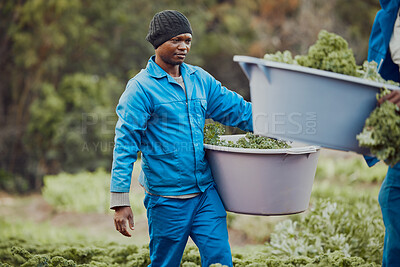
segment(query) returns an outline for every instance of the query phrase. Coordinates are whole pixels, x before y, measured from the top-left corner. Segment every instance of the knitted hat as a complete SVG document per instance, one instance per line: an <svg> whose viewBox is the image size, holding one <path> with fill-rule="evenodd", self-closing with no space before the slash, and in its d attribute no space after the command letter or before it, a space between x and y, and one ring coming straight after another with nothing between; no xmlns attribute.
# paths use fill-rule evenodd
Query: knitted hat
<svg viewBox="0 0 400 267"><path fill-rule="evenodd" d="M189 22L187 18L181 13L177 11L173 10L164 10L154 15L154 16L150 23L149 27L149 31L145 39L150 42L154 47L155 49L162 44L168 40L176 36L184 33L188 33L192 34L192 30Z"/></svg>

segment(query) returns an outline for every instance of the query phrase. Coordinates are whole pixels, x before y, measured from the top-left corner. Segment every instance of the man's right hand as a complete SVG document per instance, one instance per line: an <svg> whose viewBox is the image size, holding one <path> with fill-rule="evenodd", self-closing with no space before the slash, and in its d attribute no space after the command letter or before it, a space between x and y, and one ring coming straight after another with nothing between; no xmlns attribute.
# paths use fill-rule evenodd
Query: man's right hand
<svg viewBox="0 0 400 267"><path fill-rule="evenodd" d="M128 230L127 226L127 222L129 224L129 228L134 231L134 217L131 208L128 206L123 206L121 207L115 207L114 210L115 210L114 217L114 222L116 230L120 232L123 236L131 237L131 235Z"/></svg>

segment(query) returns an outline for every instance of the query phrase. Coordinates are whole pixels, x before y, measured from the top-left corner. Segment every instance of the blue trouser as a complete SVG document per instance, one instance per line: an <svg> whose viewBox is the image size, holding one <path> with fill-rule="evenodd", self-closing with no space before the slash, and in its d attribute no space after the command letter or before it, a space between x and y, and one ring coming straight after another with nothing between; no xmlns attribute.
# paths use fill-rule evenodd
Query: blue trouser
<svg viewBox="0 0 400 267"><path fill-rule="evenodd" d="M149 266L159 267L164 266L172 267L180 265L181 260L189 235L200 250L201 262L202 266L208 266L214 263L220 263L224 265L232 266L232 259L228 237L226 218L226 212L219 196L213 184L203 193L193 198L185 199L176 199L146 194L144 204L147 210L147 215L149 228L150 242L149 246L151 263Z"/></svg>
<svg viewBox="0 0 400 267"><path fill-rule="evenodd" d="M381 208L385 229L385 234L382 265L384 267L390 266L391 267L400 266L400 162L393 167L389 167L388 171L379 193L379 203Z"/></svg>

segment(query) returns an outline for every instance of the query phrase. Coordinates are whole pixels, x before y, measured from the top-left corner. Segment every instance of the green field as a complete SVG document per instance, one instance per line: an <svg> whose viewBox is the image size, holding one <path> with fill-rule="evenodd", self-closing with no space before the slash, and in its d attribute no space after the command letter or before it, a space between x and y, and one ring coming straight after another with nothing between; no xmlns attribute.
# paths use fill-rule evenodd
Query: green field
<svg viewBox="0 0 400 267"><path fill-rule="evenodd" d="M309 209L304 213L288 216L253 216L228 213L229 232L235 266L380 266L383 244L384 230L377 198L379 188L388 167L382 164L369 169L361 157L356 154L323 150L319 161ZM137 183L137 177L140 166L136 163L132 185L131 202L135 217L135 228L132 239L124 237L114 230L112 215L108 208L109 196L109 173L99 170L93 173L62 174L45 177L45 185L40 195L18 196L0 193L0 266L145 266L149 265L147 224L143 202L143 191ZM182 261L182 266L200 266L200 258L197 249L190 239Z"/></svg>

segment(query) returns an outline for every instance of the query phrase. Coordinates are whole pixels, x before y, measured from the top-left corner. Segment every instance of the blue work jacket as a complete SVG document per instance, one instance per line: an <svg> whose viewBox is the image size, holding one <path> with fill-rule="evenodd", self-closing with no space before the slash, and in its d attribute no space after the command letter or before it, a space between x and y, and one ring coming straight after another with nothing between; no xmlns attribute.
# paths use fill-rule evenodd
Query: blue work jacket
<svg viewBox="0 0 400 267"><path fill-rule="evenodd" d="M392 61L391 56L389 49L389 45L395 23L400 5L400 0L379 0L382 8L377 14L372 28L370 37L369 42L368 57L368 61L374 61L378 63L379 67L379 71L382 77L387 80L392 80L398 82L400 82L399 66Z"/></svg>
<svg viewBox="0 0 400 267"><path fill-rule="evenodd" d="M400 82L399 66L392 61L389 46L390 41L400 5L400 0L379 0L382 8L377 14L371 31L369 42L368 61L376 61L379 66L379 72L384 79ZM373 166L379 161L376 157L364 156L366 161L369 166Z"/></svg>
<svg viewBox="0 0 400 267"><path fill-rule="evenodd" d="M238 127L246 131L253 131L251 103L244 100L241 96L225 87L202 68L183 63L179 68L186 87L186 91L168 74L159 66L155 63L153 55L149 60L146 68L129 81L116 109L118 117L115 133L115 144L113 158L111 185L111 192L129 192L133 165L137 158L137 152L142 151L142 170L139 176L139 182L149 192L153 194L174 196L202 192L211 184L213 180L210 168L205 156L205 152L203 144L203 130L206 118L211 118L226 125Z"/></svg>

